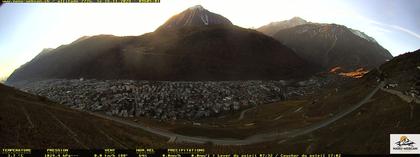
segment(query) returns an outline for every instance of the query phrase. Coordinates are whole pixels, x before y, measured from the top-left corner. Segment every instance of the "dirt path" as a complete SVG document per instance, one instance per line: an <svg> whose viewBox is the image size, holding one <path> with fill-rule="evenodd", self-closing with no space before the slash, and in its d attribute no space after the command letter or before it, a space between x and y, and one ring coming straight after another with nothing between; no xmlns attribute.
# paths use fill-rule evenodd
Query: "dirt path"
<svg viewBox="0 0 420 157"><path fill-rule="evenodd" d="M121 147L125 149L128 149L128 147L123 144L110 136L105 132L99 128L97 128L99 132L103 135L109 140L117 144Z"/></svg>
<svg viewBox="0 0 420 157"><path fill-rule="evenodd" d="M301 107L295 107L291 108L279 115L272 119L272 121L275 121L280 119L288 115L298 112L303 109L303 106L299 106Z"/></svg>
<svg viewBox="0 0 420 157"><path fill-rule="evenodd" d="M84 144L77 138L77 134L73 131L59 119L53 114L46 109L44 110L54 119L65 129L69 132L72 138L81 146L86 149L88 149L88 147Z"/></svg>
<svg viewBox="0 0 420 157"><path fill-rule="evenodd" d="M20 106L23 113L24 113L29 124L29 128L34 128L35 126L32 121L27 111L24 107L25 106Z"/></svg>

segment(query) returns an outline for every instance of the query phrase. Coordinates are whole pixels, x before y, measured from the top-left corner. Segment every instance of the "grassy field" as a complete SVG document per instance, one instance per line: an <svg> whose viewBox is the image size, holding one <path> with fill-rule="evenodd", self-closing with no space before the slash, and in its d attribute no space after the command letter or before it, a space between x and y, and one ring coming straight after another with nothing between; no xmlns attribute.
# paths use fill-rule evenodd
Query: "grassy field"
<svg viewBox="0 0 420 157"><path fill-rule="evenodd" d="M357 154L389 154L389 134L420 133L420 123L417 122L420 117L420 107L414 108L414 116L412 119L409 115L410 109L407 103L402 101L397 97L381 91L374 96L375 101L366 104L354 112L326 127L306 135L300 136L293 138L269 142L246 146L228 147L223 148L230 151L241 150L245 150L242 152L259 152L263 151L268 152L310 153L334 153ZM208 149L212 151L218 152L218 149Z"/></svg>

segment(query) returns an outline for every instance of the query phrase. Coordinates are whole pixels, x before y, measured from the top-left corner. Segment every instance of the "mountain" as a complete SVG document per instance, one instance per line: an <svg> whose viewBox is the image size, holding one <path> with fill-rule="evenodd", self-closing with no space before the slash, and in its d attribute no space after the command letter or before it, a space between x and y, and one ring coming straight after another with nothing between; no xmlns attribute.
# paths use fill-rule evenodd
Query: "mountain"
<svg viewBox="0 0 420 157"><path fill-rule="evenodd" d="M372 38L360 31L352 29L342 25L332 24L311 23L299 18L292 18L294 19L279 22L259 28L260 31L269 35L296 51L299 56L312 63L322 67L327 70L338 66L344 69L353 70L363 67L364 68L371 69L380 65L386 61L392 58L392 55Z"/></svg>
<svg viewBox="0 0 420 157"><path fill-rule="evenodd" d="M258 28L257 27L257 31L259 31L267 35L272 36L277 32L283 29L285 29L293 27L300 25L310 23L305 20L299 17L293 17L292 19L288 20L281 21L277 22L273 22L267 25L262 26Z"/></svg>
<svg viewBox="0 0 420 157"><path fill-rule="evenodd" d="M188 26L196 26L217 25L232 25L231 21L224 17L220 15L211 12L207 10L200 5L196 5L196 6L191 7L184 11L172 17L168 20L161 26L156 30L167 29L176 29Z"/></svg>
<svg viewBox="0 0 420 157"><path fill-rule="evenodd" d="M396 57L382 65L380 67L382 70L388 73L389 77L403 76L404 77L411 77L416 76L412 74L420 74L420 73L415 72L419 70L420 70L420 49L417 50L412 52L408 52L400 55Z"/></svg>
<svg viewBox="0 0 420 157"><path fill-rule="evenodd" d="M408 52L400 55L387 62L380 66L380 68L384 73L385 76L388 80L388 82L397 84L398 85L397 89L401 91L408 91L417 90L417 96L420 96L420 49L417 50L413 52Z"/></svg>
<svg viewBox="0 0 420 157"><path fill-rule="evenodd" d="M44 97L37 96L17 90L13 88L0 84L0 147L4 148L9 147L41 148L56 147L60 147L76 149L82 149L106 148L108 147L126 149L140 146L149 147L158 147L157 142L167 142L165 138L125 125L77 110L71 109L63 105L54 103L48 100Z"/></svg>
<svg viewBox="0 0 420 157"><path fill-rule="evenodd" d="M165 80L265 80L282 79L303 77L311 74L318 69L296 55L295 52L274 39L254 30L246 29L233 25L222 17L206 10L199 6L195 6L171 18L156 31L139 36L118 37L109 35L103 35L88 37L83 37L70 44L61 46L46 53L42 53L29 62L19 68L8 78L7 83L25 80L62 78L69 78L122 79ZM201 17L208 17L209 23L201 22Z"/></svg>

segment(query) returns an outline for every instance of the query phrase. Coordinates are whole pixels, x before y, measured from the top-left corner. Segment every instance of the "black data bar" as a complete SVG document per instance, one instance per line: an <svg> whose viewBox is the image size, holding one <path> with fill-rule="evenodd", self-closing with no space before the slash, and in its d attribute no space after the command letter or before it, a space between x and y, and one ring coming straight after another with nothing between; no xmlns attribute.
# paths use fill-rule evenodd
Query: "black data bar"
<svg viewBox="0 0 420 157"><path fill-rule="evenodd" d="M413 154L401 155L403 154L398 154L370 155L354 155L342 154L338 153L312 154L274 153L268 153L232 154L228 153L224 154L210 154L206 153L204 149L191 149L185 148L187 149L94 149L90 150L74 149L1 149L0 157L341 157L364 156L370 156L375 157L390 156L394 157L401 156L411 156L420 157L420 155Z"/></svg>

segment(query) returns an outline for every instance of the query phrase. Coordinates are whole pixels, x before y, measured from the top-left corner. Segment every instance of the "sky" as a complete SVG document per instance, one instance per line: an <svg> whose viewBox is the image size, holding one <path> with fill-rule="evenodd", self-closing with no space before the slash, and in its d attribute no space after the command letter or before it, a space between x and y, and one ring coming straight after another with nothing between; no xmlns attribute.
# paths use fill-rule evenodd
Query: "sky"
<svg viewBox="0 0 420 157"><path fill-rule="evenodd" d="M351 28L359 30L374 38L382 46L388 50L395 56L407 52L420 49L420 0L298 0L257 0L161 0L161 3L43 3L6 3L0 6L0 80L8 77L18 67L29 61L45 48L55 48L64 44L68 44L81 37L102 34L109 34L121 36L141 35L154 30L172 16L192 6L201 5L209 11L222 15L232 21L233 24L246 28L257 28L272 22L286 20L296 16L312 22L341 24Z"/></svg>

